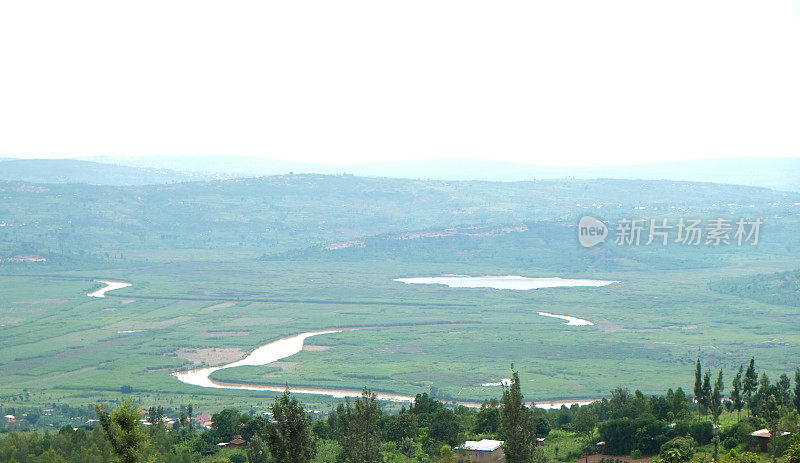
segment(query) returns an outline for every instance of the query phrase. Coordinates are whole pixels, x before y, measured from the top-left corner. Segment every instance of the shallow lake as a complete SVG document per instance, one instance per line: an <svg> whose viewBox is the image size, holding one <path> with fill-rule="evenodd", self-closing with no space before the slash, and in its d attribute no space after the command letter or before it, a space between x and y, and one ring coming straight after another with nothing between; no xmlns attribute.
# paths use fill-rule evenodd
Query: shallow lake
<svg viewBox="0 0 800 463"><path fill-rule="evenodd" d="M515 275L497 276L444 275L436 277L423 277L401 278L393 280L408 284L437 284L444 285L454 288L491 288L505 290L525 290L560 287L599 287L620 282L609 280L577 279L570 279L554 277L533 278Z"/></svg>

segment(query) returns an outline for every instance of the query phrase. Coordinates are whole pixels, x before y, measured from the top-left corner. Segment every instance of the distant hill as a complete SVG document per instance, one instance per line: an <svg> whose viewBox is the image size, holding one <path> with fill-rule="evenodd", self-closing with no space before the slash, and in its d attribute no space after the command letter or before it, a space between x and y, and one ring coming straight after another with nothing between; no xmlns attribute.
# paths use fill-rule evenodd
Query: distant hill
<svg viewBox="0 0 800 463"><path fill-rule="evenodd" d="M435 181L303 174L255 178L140 186L98 186L82 184L39 184L27 182L0 182L0 255L100 252L142 249L253 249L267 255L383 234L471 225L500 225L550 221L573 222L587 213L611 221L620 218L670 216L764 217L765 223L764 241L785 235L783 253L795 252L799 243L795 232L800 205L800 193L786 193L760 188L692 182L617 180L561 180L526 182ZM401 245L407 241L378 242L384 248ZM573 232L566 237L575 245Z"/></svg>
<svg viewBox="0 0 800 463"><path fill-rule="evenodd" d="M640 164L623 166L559 167L483 160L461 159L448 159L350 164L307 163L240 156L203 156L181 157L111 158L97 158L92 160L142 167L158 167L182 171L187 169L210 172L222 172L229 176L255 176L297 173L336 174L348 173L360 176L423 179L501 181L521 181L570 178L581 179L611 178L616 179L655 179L733 184L763 187L787 191L800 191L800 158L726 158Z"/></svg>
<svg viewBox="0 0 800 463"><path fill-rule="evenodd" d="M0 180L42 183L79 183L97 185L132 186L155 184L162 184L213 179L218 177L212 174L204 174L188 171L181 172L160 168L135 167L67 159L14 159L6 160L0 159Z"/></svg>
<svg viewBox="0 0 800 463"><path fill-rule="evenodd" d="M713 290L728 294L732 294L771 304L777 304L800 307L800 269L781 273L750 275L743 277L725 279L713 282L708 286Z"/></svg>

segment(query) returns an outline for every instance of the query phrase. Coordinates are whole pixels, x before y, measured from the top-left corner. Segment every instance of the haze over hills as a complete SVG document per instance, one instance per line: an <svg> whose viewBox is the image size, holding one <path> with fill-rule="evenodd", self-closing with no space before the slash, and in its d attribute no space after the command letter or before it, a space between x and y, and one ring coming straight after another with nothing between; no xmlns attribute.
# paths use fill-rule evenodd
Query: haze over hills
<svg viewBox="0 0 800 463"><path fill-rule="evenodd" d="M800 191L800 158L726 158L639 164L622 166L608 165L565 167L470 159L444 159L343 164L310 163L241 156L161 156L128 158L114 157L91 158L86 160L68 159L24 159L0 158L0 180L25 181L40 183L80 183L100 185L130 186L301 173L330 175L349 174L365 177L405 178L410 179L469 180L504 182L558 179L646 179L720 183L762 187L786 191Z"/></svg>
<svg viewBox="0 0 800 463"><path fill-rule="evenodd" d="M293 173L338 174L347 173L360 176L452 180L516 181L571 178L584 179L606 178L623 179L660 179L735 184L764 187L790 191L800 191L800 158L724 158L638 164L632 165L603 165L600 158L597 166L550 166L486 160L462 159L441 159L343 164L310 163L241 156L160 156L127 158L113 157L91 158L91 160L141 167L164 168L181 171L221 172L223 176L256 176Z"/></svg>
<svg viewBox="0 0 800 463"><path fill-rule="evenodd" d="M125 166L70 159L6 159L0 158L0 180L19 181L39 183L80 183L98 185L112 185L121 186L132 185L163 184L192 181L217 179L218 175L185 171L176 171L162 168Z"/></svg>

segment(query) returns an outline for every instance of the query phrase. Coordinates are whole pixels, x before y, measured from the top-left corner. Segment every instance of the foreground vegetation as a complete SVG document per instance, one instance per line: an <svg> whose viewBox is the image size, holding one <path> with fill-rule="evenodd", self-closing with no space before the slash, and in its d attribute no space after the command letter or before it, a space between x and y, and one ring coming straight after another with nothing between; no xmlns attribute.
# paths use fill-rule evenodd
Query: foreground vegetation
<svg viewBox="0 0 800 463"><path fill-rule="evenodd" d="M680 387L657 397L619 387L611 392L611 397L585 406L547 410L526 406L518 374L514 370L500 400L485 401L479 409L447 405L425 393L418 394L410 408L386 414L372 392L365 388L360 398L342 403L324 418L309 413L288 391L274 400L269 413L254 416L228 408L213 414L210 430L197 427L190 406L168 427L161 407L150 407L144 427L140 407L125 398L110 412L105 404L96 405L97 426L74 428L66 426L56 433L14 432L0 435L0 458L4 461L119 461L133 463L139 461L190 462L195 461L236 462L452 462L458 454L457 446L466 440L488 438L504 440L503 448L508 462L574 461L593 452L633 459L650 456L658 463L724 461L730 463L755 463L766 457L776 461L785 454L787 463L795 463L800 456L800 368L796 369L793 391L789 379L782 377L773 385L765 373L759 378L752 360L746 371L742 367L732 379L730 399L724 401L722 372L711 390L709 374L696 374L696 394L692 401ZM774 435L762 456L751 433L766 426ZM543 439L544 446L537 445L537 439Z"/></svg>

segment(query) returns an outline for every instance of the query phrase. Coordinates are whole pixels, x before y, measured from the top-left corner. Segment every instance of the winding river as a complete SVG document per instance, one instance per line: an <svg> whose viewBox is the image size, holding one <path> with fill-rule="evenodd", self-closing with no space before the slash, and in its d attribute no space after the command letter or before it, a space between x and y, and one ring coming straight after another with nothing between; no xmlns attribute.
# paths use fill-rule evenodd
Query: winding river
<svg viewBox="0 0 800 463"><path fill-rule="evenodd" d="M377 327L358 327L354 328L337 329L306 332L282 338L262 346L258 348L241 360L220 366L201 368L171 373L181 382L196 386L211 388L279 392L283 392L287 386L260 384L250 384L218 381L210 378L211 374L222 369L240 366L254 366L265 365L291 356L301 351L306 339L313 336L336 333L346 330L373 329ZM361 396L361 390L349 389L317 388L305 387L289 387L288 390L292 393L324 395L336 398L357 397ZM595 400L559 400L551 401L532 402L535 406L546 409L559 408L563 405L569 406L573 404L585 405ZM375 392L377 398L384 401L403 402L413 402L414 397L399 394ZM477 408L482 404L477 402L457 401L460 405Z"/></svg>
<svg viewBox="0 0 800 463"><path fill-rule="evenodd" d="M548 317L554 318L561 319L566 321L565 325L572 326L592 326L596 325L593 322L583 319L571 316L563 315L558 315L546 312L538 312L538 315Z"/></svg>
<svg viewBox="0 0 800 463"><path fill-rule="evenodd" d="M107 292L127 287L132 286L132 284L127 282L112 280L93 280L97 282L106 284L106 286L95 291L87 293L87 296L92 297L103 298Z"/></svg>

